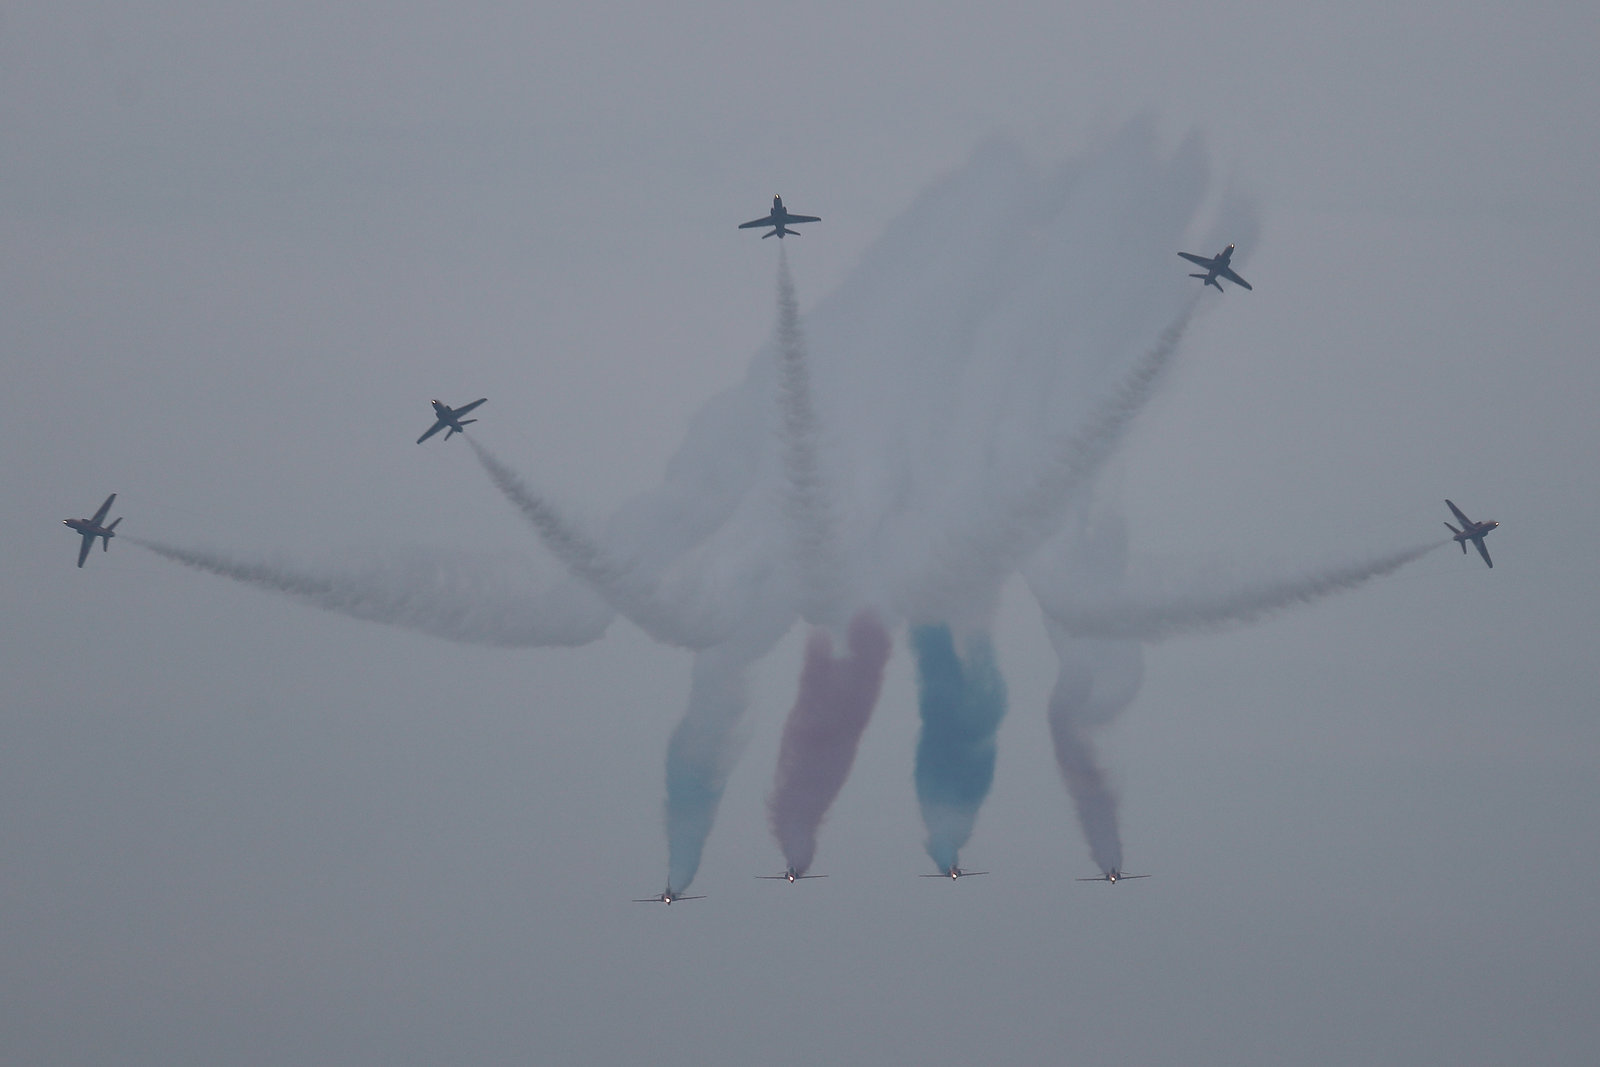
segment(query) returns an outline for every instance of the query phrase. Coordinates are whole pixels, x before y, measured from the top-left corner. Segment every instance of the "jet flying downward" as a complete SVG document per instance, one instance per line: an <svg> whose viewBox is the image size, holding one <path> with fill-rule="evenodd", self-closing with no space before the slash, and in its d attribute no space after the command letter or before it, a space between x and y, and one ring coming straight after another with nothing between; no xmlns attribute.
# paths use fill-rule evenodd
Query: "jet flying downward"
<svg viewBox="0 0 1600 1067"><path fill-rule="evenodd" d="M121 516L107 525L102 525L116 497L114 493L109 495L92 517L87 519L65 519L61 521L83 537L76 566L82 568L97 537L103 539L104 551L109 551L109 541L115 534L115 529L122 520Z"/></svg>
<svg viewBox="0 0 1600 1067"><path fill-rule="evenodd" d="M963 869L953 863L949 868L938 874L929 874L919 875L919 877L930 878L946 878L954 880L964 877L982 875L990 873L986 871L972 871Z"/></svg>
<svg viewBox="0 0 1600 1067"><path fill-rule="evenodd" d="M801 873L791 866L783 874L772 876L755 876L764 880L785 880L792 884L798 880L807 879L826 878L828 875L814 875Z"/></svg>
<svg viewBox="0 0 1600 1067"><path fill-rule="evenodd" d="M677 901L700 899L705 899L705 896L683 896L675 893L669 885L660 895L649 898L635 898L633 902L658 902L670 905Z"/></svg>
<svg viewBox="0 0 1600 1067"><path fill-rule="evenodd" d="M1127 874L1114 867L1097 877L1079 878L1075 880L1086 882L1106 882L1114 884L1122 880L1152 877L1147 874Z"/></svg>
<svg viewBox="0 0 1600 1067"><path fill-rule="evenodd" d="M1454 540L1460 544L1464 555L1467 550L1467 542L1472 542L1487 565L1492 568L1493 564L1483 539L1500 524L1494 521L1473 522L1448 498L1445 502L1462 526L1460 530L1449 523L1444 523L1454 536Z"/></svg>
<svg viewBox="0 0 1600 1067"><path fill-rule="evenodd" d="M470 412L485 402L485 397L458 408L452 408L436 399L431 402L437 421L417 441L418 445L442 429L448 428L446 440L457 433L464 433L464 425L478 421L477 419L462 419L461 416Z"/></svg>
<svg viewBox="0 0 1600 1067"><path fill-rule="evenodd" d="M1215 257L1209 258L1185 252L1177 253L1183 258L1204 268L1205 273L1193 273L1189 276L1203 279L1203 284L1213 286L1223 291L1222 287L1217 279L1224 278L1247 290L1254 288L1248 282L1232 270L1230 262L1236 246L1230 244Z"/></svg>
<svg viewBox="0 0 1600 1067"><path fill-rule="evenodd" d="M819 217L799 215L789 213L782 202L781 196L775 195L773 199L773 205L768 216L740 224L738 228L753 228L769 226L775 227L771 231L763 234L762 240L775 235L781 239L786 235L799 235L799 231L788 229L788 225L820 221Z"/></svg>

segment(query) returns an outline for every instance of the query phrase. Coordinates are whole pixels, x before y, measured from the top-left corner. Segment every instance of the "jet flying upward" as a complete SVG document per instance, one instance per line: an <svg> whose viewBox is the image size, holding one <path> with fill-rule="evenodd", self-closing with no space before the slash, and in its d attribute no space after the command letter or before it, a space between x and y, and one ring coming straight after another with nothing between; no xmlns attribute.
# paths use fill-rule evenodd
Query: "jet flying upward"
<svg viewBox="0 0 1600 1067"><path fill-rule="evenodd" d="M115 492L109 495L92 517L87 519L63 519L63 523L83 537L79 552L77 566L82 568L97 537L102 538L104 550L109 551L109 541L115 534L115 529L121 520L121 516L107 525L102 525L116 496Z"/></svg>
<svg viewBox="0 0 1600 1067"><path fill-rule="evenodd" d="M1466 553L1468 540L1473 543L1486 564L1492 569L1493 564L1483 539L1498 526L1498 522L1489 520L1478 522L1472 521L1452 502L1448 498L1445 502L1462 526L1460 530L1449 523L1444 523L1453 533L1455 542L1460 543L1463 553Z"/></svg>
<svg viewBox="0 0 1600 1067"><path fill-rule="evenodd" d="M1218 281L1219 275L1247 290L1253 288L1247 281L1233 271L1230 265L1231 258L1236 246L1230 244L1214 258L1208 258L1194 254L1183 252L1177 253L1183 258L1205 268L1205 273L1192 273L1190 277L1203 278L1203 285L1211 285L1223 291L1222 287Z"/></svg>
<svg viewBox="0 0 1600 1067"><path fill-rule="evenodd" d="M464 425L478 421L477 419L462 419L461 416L470 412L486 401L485 397L458 408L452 408L436 399L431 401L436 417L436 423L417 439L418 445L441 430L448 428L446 440L457 433L464 433Z"/></svg>
<svg viewBox="0 0 1600 1067"><path fill-rule="evenodd" d="M786 235L799 235L799 231L787 228L789 225L810 222L820 221L819 217L792 214L787 211L779 194L773 197L773 205L768 216L740 224L738 228L752 228L770 226L775 228L762 236L762 240L775 235L781 239Z"/></svg>
<svg viewBox="0 0 1600 1067"><path fill-rule="evenodd" d="M929 874L919 875L919 877L930 878L946 878L954 880L964 877L989 874L987 871L972 871L963 869L953 863L949 868L938 874Z"/></svg>
<svg viewBox="0 0 1600 1067"><path fill-rule="evenodd" d="M1113 867L1100 876L1075 879L1084 882L1106 882L1114 884L1122 880L1152 877L1147 874L1125 874L1117 868Z"/></svg>
<svg viewBox="0 0 1600 1067"><path fill-rule="evenodd" d="M635 898L633 902L658 902L670 905L677 901L700 899L705 899L705 896L684 896L676 894L669 885L660 895L649 898Z"/></svg>
<svg viewBox="0 0 1600 1067"><path fill-rule="evenodd" d="M774 876L756 876L757 878L767 880L785 880L791 883L804 879L826 878L828 875L814 875L801 873L791 866L782 874Z"/></svg>

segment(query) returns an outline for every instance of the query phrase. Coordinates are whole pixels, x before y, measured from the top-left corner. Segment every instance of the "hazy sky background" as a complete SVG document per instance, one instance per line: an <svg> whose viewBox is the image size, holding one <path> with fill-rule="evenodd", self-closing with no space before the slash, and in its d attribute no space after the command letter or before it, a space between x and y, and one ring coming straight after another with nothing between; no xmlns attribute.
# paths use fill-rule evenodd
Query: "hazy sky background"
<svg viewBox="0 0 1600 1067"><path fill-rule="evenodd" d="M1600 11L1580 5L737 4L65 4L13 7L0 22L0 227L10 403L0 468L0 572L12 622L0 658L0 1059L22 1063L1038 1063L1118 1056L1131 1063L1479 1063L1592 1056L1600 980L1596 500L1600 119ZM1250 628L1153 644L1137 703L1100 738L1122 805L1128 867L1157 877L1116 887L1071 882L1094 871L1055 768L1043 714L1056 666L1036 606L1013 581L994 630L1011 693L995 786L962 861L994 874L953 885L930 881L911 781L916 705L903 630L853 774L823 831L815 883L755 882L782 867L763 809L803 643L799 627L754 670L749 735L694 887L710 899L667 909L628 903L662 884L662 751L683 703L689 660L621 621L585 648L511 651L470 647L332 615L169 564L121 539L79 571L61 517L86 515L113 489L126 533L259 555L421 545L551 563L458 441L415 447L431 399L491 398L473 434L576 510L597 517L657 483L697 409L736 382L773 333L776 244L733 229L778 193L823 221L787 243L804 312L831 294L920 193L997 136L1014 139L1043 166L1090 152L1139 115L1168 147L1201 136L1215 184L1254 202L1261 233L1236 259L1255 292L1208 293L1176 369L1115 464L1136 561L1211 574L1291 567L1443 536L1444 497L1498 521L1493 572L1449 547L1371 586Z"/></svg>

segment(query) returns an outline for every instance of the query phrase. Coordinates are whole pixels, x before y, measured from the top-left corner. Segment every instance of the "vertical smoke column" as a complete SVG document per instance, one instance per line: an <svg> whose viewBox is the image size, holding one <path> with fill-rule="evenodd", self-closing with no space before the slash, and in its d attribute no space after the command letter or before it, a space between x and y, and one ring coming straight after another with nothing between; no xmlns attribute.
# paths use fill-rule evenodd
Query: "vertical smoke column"
<svg viewBox="0 0 1600 1067"><path fill-rule="evenodd" d="M793 546L800 587L800 614L815 626L836 622L844 562L835 540L831 510L818 465L818 421L812 401L809 369L793 282L785 251L780 249L778 305L780 440L785 481L784 514Z"/></svg>
<svg viewBox="0 0 1600 1067"><path fill-rule="evenodd" d="M1048 719L1057 761L1094 861L1103 872L1122 868L1122 846L1117 816L1116 799L1096 758L1089 732L1094 727L1110 721L1132 701L1142 681L1143 651L1139 643L1128 641L1097 641L1073 639L1055 624L1048 624L1059 660L1058 678L1051 695Z"/></svg>
<svg viewBox="0 0 1600 1067"><path fill-rule="evenodd" d="M724 647L695 654L688 705L685 715L670 737L666 762L666 797L665 814L669 853L669 887L678 891L686 889L695 877L729 773L737 755L734 734L747 702L744 659L731 657Z"/></svg>
<svg viewBox="0 0 1600 1067"><path fill-rule="evenodd" d="M790 868L803 874L814 860L818 827L846 781L862 736L880 694L884 670L892 644L890 634L871 610L858 613L849 624L847 655L834 657L831 637L824 628L814 628L809 637L796 702L784 727L773 790L768 800L770 826Z"/></svg>
<svg viewBox="0 0 1600 1067"><path fill-rule="evenodd" d="M926 850L941 871L956 865L960 851L972 833L978 810L992 785L996 759L996 734L1006 709L1006 691L987 635L976 635L965 642L965 657L958 653L948 624L914 626L910 636L917 664L919 699L922 727L916 755L915 786L928 836Z"/></svg>

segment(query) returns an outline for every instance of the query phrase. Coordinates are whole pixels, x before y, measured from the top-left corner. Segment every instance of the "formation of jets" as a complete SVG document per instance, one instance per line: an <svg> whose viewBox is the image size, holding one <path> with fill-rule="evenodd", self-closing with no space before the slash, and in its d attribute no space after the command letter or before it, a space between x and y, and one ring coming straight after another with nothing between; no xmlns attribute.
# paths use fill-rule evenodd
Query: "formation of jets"
<svg viewBox="0 0 1600 1067"><path fill-rule="evenodd" d="M1217 278L1225 278L1247 290L1254 288L1248 282L1232 270L1230 262L1236 247L1230 243L1217 256L1209 258L1185 252L1178 252L1179 256L1204 268L1204 273L1194 273L1189 276L1203 279L1203 285L1210 285L1218 288L1219 292L1223 290Z"/></svg>
<svg viewBox="0 0 1600 1067"><path fill-rule="evenodd" d="M97 538L101 539L105 551L109 551L109 542L122 518L104 522L117 495L112 492L90 518L61 520L82 538L76 565L82 569ZM1249 291L1254 287L1230 267L1235 245L1229 244L1213 258L1181 251L1177 255L1204 269L1190 275L1223 292L1219 279L1225 279ZM1468 541L1474 545L1488 567L1494 566L1483 539L1500 524L1491 520L1474 522L1448 498L1445 502L1461 526L1445 523L1465 555ZM478 419L463 417L487 401L484 397L455 409L436 399L431 402L436 422L417 439L418 445L445 429L447 440ZM821 221L819 217L793 214L785 208L781 196L775 195L767 216L739 224L740 229L771 227L761 238L800 234L791 225ZM672 904L679 901L706 899L704 895L680 895L669 884L659 895L636 899L632 902ZM1147 874L1127 874L1114 866L1097 876L1074 879L1081 882L1115 882L1152 877ZM793 884L799 880L824 878L828 876L805 874L790 865L781 875L756 875L761 880L783 880ZM953 864L938 874L925 874L918 877L956 879L989 874L985 871L970 871Z"/></svg>
<svg viewBox="0 0 1600 1067"><path fill-rule="evenodd" d="M461 416L467 414L486 402L486 398L482 398L458 408L452 408L437 399L430 401L436 417L435 423L417 439L418 445L443 429L447 429L446 440L457 433L464 433L464 425L479 421L475 419L462 419Z"/></svg>
<svg viewBox="0 0 1600 1067"><path fill-rule="evenodd" d="M115 534L115 528L122 521L120 517L107 525L103 525L105 519L117 494L111 493L90 519L63 519L63 523L82 536L77 563L78 568L83 567L97 537L102 539L104 551L109 551L109 541Z"/></svg>
<svg viewBox="0 0 1600 1067"><path fill-rule="evenodd" d="M1447 506L1462 525L1461 530L1447 522L1445 524L1453 533L1455 541L1459 543L1464 555L1467 549L1467 542L1472 542L1488 567L1493 568L1492 560L1483 539L1500 524L1494 521L1473 522L1450 500L1446 499Z"/></svg>
<svg viewBox="0 0 1600 1067"><path fill-rule="evenodd" d="M790 214L783 204L781 196L775 194L773 204L768 216L740 224L738 228L745 229L772 226L772 230L762 235L762 240L775 235L781 239L787 235L799 235L798 231L786 228L790 225L820 221L819 217Z"/></svg>
<svg viewBox="0 0 1600 1067"><path fill-rule="evenodd" d="M814 875L801 873L790 865L783 874L770 876L755 876L759 879L768 880L785 880L791 883L804 879L826 878L828 875Z"/></svg>

